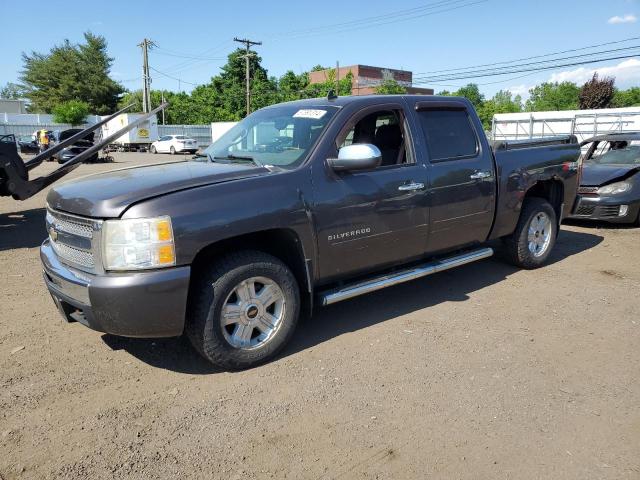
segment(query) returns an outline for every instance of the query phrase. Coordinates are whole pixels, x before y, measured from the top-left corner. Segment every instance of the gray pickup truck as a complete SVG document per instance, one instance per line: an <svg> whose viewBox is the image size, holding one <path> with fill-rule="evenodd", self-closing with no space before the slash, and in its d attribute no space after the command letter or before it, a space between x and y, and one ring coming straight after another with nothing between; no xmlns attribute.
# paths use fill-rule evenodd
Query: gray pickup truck
<svg viewBox="0 0 640 480"><path fill-rule="evenodd" d="M70 181L49 190L46 220L49 236L40 247L45 282L63 317L102 332L131 337L165 337L186 334L194 346L208 361L227 369L248 368L272 357L290 340L300 314L310 313L314 304L326 305L491 256L487 241L502 239L506 258L523 269L541 266L552 251L562 218L573 206L577 188L579 147L574 137L490 145L472 105L466 99L398 95L314 99L275 105L252 113L193 160L117 170Z"/></svg>

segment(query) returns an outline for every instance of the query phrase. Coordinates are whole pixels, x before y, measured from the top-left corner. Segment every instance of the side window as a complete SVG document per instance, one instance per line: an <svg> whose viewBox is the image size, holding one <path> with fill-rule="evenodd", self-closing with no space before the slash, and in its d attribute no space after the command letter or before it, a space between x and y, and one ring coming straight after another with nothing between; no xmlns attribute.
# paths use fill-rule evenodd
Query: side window
<svg viewBox="0 0 640 480"><path fill-rule="evenodd" d="M354 144L372 144L378 147L382 154L381 167L414 163L410 152L407 147L404 121L400 111L392 110L382 110L370 114L358 120L337 142L339 148Z"/></svg>
<svg viewBox="0 0 640 480"><path fill-rule="evenodd" d="M476 135L466 111L462 110L429 109L418 112L418 117L429 148L431 161L439 161L473 157L478 153L478 144Z"/></svg>

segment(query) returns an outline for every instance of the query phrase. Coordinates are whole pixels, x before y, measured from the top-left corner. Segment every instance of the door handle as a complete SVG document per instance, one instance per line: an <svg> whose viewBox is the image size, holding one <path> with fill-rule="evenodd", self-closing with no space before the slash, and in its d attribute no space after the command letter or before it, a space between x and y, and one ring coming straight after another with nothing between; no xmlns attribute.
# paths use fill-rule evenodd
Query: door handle
<svg viewBox="0 0 640 480"><path fill-rule="evenodd" d="M492 173L487 171L477 171L469 176L472 179L483 179L488 178L492 176Z"/></svg>
<svg viewBox="0 0 640 480"><path fill-rule="evenodd" d="M419 183L411 182L413 183L409 183L401 185L398 188L399 191L407 191L420 190L424 188L424 184L423 183Z"/></svg>

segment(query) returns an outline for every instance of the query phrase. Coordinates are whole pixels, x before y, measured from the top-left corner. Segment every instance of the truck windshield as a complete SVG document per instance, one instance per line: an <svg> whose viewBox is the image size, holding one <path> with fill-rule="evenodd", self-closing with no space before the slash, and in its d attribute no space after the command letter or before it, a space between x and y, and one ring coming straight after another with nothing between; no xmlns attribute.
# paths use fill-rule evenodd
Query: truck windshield
<svg viewBox="0 0 640 480"><path fill-rule="evenodd" d="M302 108L298 106L282 105L256 111L237 124L204 151L207 156L217 161L240 161L253 160L260 165L270 165L285 168L294 168L302 162L339 107L327 106Z"/></svg>

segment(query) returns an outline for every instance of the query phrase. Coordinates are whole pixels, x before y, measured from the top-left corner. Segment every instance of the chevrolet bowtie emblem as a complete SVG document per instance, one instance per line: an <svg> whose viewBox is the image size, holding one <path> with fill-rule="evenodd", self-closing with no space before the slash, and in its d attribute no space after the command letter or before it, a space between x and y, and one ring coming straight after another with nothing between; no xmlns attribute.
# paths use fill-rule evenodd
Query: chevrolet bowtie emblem
<svg viewBox="0 0 640 480"><path fill-rule="evenodd" d="M58 233L52 225L49 229L49 234L52 241L56 241L58 236Z"/></svg>

